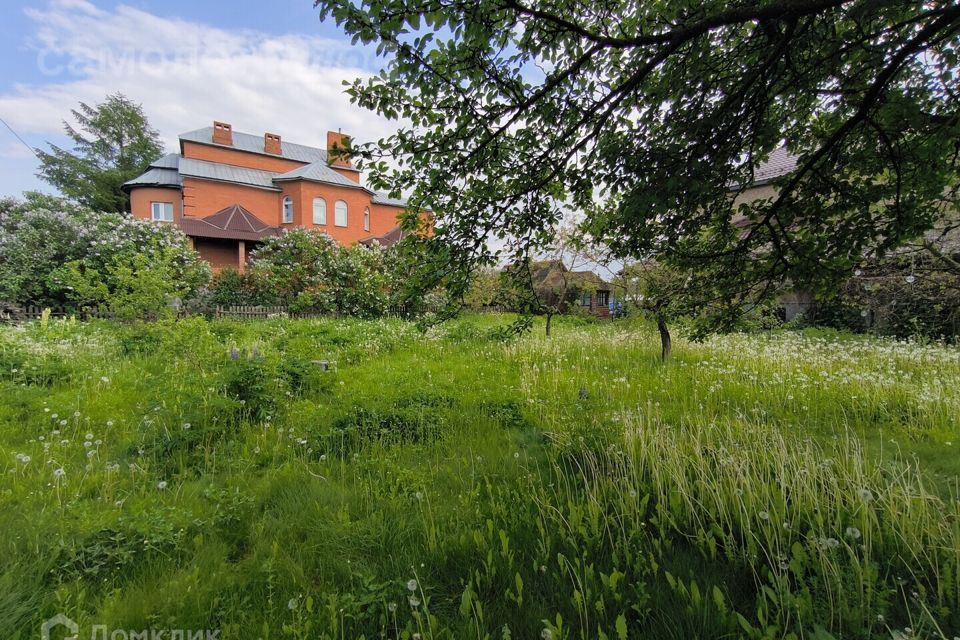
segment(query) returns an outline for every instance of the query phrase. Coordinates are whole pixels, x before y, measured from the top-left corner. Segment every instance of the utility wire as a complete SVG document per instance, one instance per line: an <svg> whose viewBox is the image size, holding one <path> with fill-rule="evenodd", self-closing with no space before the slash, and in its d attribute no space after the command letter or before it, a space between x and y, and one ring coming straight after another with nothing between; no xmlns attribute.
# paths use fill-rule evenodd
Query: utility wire
<svg viewBox="0 0 960 640"><path fill-rule="evenodd" d="M0 121L24 146L30 150L31 154L40 159L38 152L25 141L7 122L7 121L0 116Z"/></svg>

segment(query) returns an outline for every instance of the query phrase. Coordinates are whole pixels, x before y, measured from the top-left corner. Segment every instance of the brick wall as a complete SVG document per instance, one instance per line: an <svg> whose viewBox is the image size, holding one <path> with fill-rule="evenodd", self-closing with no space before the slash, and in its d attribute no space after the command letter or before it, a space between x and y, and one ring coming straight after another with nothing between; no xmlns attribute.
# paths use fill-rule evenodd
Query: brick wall
<svg viewBox="0 0 960 640"><path fill-rule="evenodd" d="M173 203L174 222L178 224L182 216L182 203L180 191L174 188L163 188L141 187L132 190L130 195L131 199L131 212L134 218L146 220L152 219L151 204L156 202Z"/></svg>
<svg viewBox="0 0 960 640"><path fill-rule="evenodd" d="M194 241L194 248L200 255L200 257L210 263L211 267L216 271L226 267L237 269L239 268L239 245L237 241L201 238L196 238Z"/></svg>
<svg viewBox="0 0 960 640"><path fill-rule="evenodd" d="M239 204L268 224L275 226L280 225L281 213L281 193L257 188L185 177L183 183L183 211L185 216L206 217L234 204Z"/></svg>
<svg viewBox="0 0 960 640"><path fill-rule="evenodd" d="M189 142L182 142L183 157L189 158L273 172L282 173L305 166L305 163L283 158L269 156L232 149Z"/></svg>

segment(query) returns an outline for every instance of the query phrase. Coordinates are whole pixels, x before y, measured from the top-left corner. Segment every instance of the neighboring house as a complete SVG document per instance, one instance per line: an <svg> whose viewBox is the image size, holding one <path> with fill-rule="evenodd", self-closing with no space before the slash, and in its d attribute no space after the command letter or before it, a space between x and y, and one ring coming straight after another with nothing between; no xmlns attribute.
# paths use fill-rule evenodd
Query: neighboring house
<svg viewBox="0 0 960 640"><path fill-rule="evenodd" d="M610 316L611 288L598 274L588 270L570 271L561 260L554 259L534 262L530 265L531 280L534 289L545 304L563 308L567 310L579 306L592 315L605 318Z"/></svg>
<svg viewBox="0 0 960 640"><path fill-rule="evenodd" d="M754 182L747 188L738 194L733 203L735 208L744 203L749 203L757 200L774 198L778 193L771 183L776 179L793 171L797 165L797 156L791 154L785 147L781 147L772 152L768 160L756 168L754 175ZM789 291L781 295L779 300L781 317L785 320L789 321L813 308L815 300L811 293L804 291ZM749 221L736 213L732 222L740 228L745 228Z"/></svg>
<svg viewBox="0 0 960 640"><path fill-rule="evenodd" d="M123 185L130 194L132 215L136 218L174 224L182 229L198 252L216 270L228 267L244 270L251 250L266 238L296 227L322 230L342 244L369 243L391 244L401 239L397 217L406 209L406 201L392 199L362 186L359 172L346 157L332 153L333 148L343 148L350 138L338 132L328 132L326 149L291 143L270 132L260 136L233 131L230 124L215 122L212 126L180 135L180 153L166 155L152 164L144 174Z"/></svg>

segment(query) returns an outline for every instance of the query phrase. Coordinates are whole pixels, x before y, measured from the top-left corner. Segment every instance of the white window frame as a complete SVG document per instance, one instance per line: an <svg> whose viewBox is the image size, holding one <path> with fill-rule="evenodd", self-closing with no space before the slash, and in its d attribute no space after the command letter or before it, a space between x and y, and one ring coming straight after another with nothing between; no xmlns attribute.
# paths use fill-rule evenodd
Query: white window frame
<svg viewBox="0 0 960 640"><path fill-rule="evenodd" d="M167 202L151 202L151 220L159 222L173 222L174 218L173 203Z"/></svg>
<svg viewBox="0 0 960 640"><path fill-rule="evenodd" d="M312 220L314 225L327 225L327 211L325 198L320 197L313 198L313 218ZM319 204L319 210L317 209Z"/></svg>
<svg viewBox="0 0 960 640"><path fill-rule="evenodd" d="M292 224L294 216L294 206L292 197L287 196L282 199L282 224Z"/></svg>
<svg viewBox="0 0 960 640"><path fill-rule="evenodd" d="M370 232L371 220L371 212L368 206L364 211L364 217L363 221L364 231Z"/></svg>
<svg viewBox="0 0 960 640"><path fill-rule="evenodd" d="M334 224L338 227L348 227L348 206L346 202L342 200L337 200L335 203L335 217Z"/></svg>

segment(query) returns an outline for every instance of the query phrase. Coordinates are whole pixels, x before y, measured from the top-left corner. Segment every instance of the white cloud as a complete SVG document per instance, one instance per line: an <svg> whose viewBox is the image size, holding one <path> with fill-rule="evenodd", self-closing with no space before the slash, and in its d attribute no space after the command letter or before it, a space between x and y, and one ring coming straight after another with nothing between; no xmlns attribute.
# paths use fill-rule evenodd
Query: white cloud
<svg viewBox="0 0 960 640"><path fill-rule="evenodd" d="M254 30L230 31L176 18L163 18L124 4L105 11L84 0L50 0L45 7L27 9L27 15L37 26L28 43L36 52L38 69L47 79L43 84L20 84L0 96L0 114L19 132L32 136L60 136L63 121L80 101L95 103L117 91L142 104L148 117L170 150L175 150L177 134L208 125L215 119L232 123L236 130L257 134L270 131L296 143L324 145L326 130L339 128L363 141L375 140L393 130L388 121L352 105L343 91L343 81L367 76L376 63L370 52L333 39L295 35L274 35Z"/></svg>

